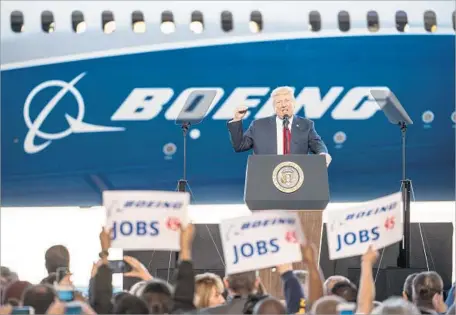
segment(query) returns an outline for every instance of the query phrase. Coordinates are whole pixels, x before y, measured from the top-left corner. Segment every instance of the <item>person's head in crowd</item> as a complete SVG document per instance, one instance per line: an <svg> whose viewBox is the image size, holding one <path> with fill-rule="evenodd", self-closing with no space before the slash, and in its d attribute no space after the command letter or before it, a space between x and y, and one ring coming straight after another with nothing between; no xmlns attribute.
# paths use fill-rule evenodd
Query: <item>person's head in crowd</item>
<svg viewBox="0 0 456 315"><path fill-rule="evenodd" d="M147 283L147 281L142 280L137 282L130 288L129 293L136 296L140 296L144 288Z"/></svg>
<svg viewBox="0 0 456 315"><path fill-rule="evenodd" d="M318 315L338 315L338 311L337 309L338 305L346 302L344 299L338 296L333 295L329 295L321 298L315 302L312 306L311 310L311 314Z"/></svg>
<svg viewBox="0 0 456 315"><path fill-rule="evenodd" d="M253 314L262 314L266 315L273 314L283 315L287 314L287 311L285 307L280 300L279 300L275 298L269 297L261 300L257 303L253 309Z"/></svg>
<svg viewBox="0 0 456 315"><path fill-rule="evenodd" d="M225 286L228 290L231 296L246 296L255 293L258 288L259 280L256 275L256 271L250 271L246 272L233 274L227 276L224 281L225 282Z"/></svg>
<svg viewBox="0 0 456 315"><path fill-rule="evenodd" d="M414 278L418 275L418 273L414 273L407 276L407 277L404 283L402 295L404 299L411 302L413 301L412 297L413 293L413 282Z"/></svg>
<svg viewBox="0 0 456 315"><path fill-rule="evenodd" d="M432 271L428 272L423 272L419 274L414 278L413 283L413 301L418 307L432 310L436 310L433 301L435 295L443 295L443 281L441 277L435 272Z"/></svg>
<svg viewBox="0 0 456 315"><path fill-rule="evenodd" d="M253 314L255 306L261 301L267 298L267 295L251 294L247 296L247 299L244 305L242 310L242 314Z"/></svg>
<svg viewBox="0 0 456 315"><path fill-rule="evenodd" d="M5 290L3 298L3 304L9 304L13 306L19 306L21 302L24 292L33 285L29 282L25 281L16 281L11 283L5 288Z"/></svg>
<svg viewBox="0 0 456 315"><path fill-rule="evenodd" d="M293 272L294 274L298 279L301 284L302 289L305 297L306 295L307 297L308 285L308 272L305 270L294 270Z"/></svg>
<svg viewBox="0 0 456 315"><path fill-rule="evenodd" d="M205 274L200 274L195 277L195 303L194 303L197 308L204 308L217 306L225 302L223 295L224 288L223 283L221 279L218 275L211 273L203 273Z"/></svg>
<svg viewBox="0 0 456 315"><path fill-rule="evenodd" d="M379 306L374 309L371 314L374 315L419 315L420 313L417 307L408 301L403 298L397 297L391 297L386 300Z"/></svg>
<svg viewBox="0 0 456 315"><path fill-rule="evenodd" d="M337 282L333 287L331 291L331 294L336 295L343 298L345 301L349 302L356 303L358 293L357 288L353 283L349 282Z"/></svg>
<svg viewBox="0 0 456 315"><path fill-rule="evenodd" d="M23 306L30 306L34 308L36 314L45 314L50 305L57 299L57 295L53 287L47 284L41 284L39 285L35 285L28 288L24 293L22 302Z"/></svg>
<svg viewBox="0 0 456 315"><path fill-rule="evenodd" d="M69 268L70 257L68 249L62 245L54 245L47 250L45 254L45 266L49 274L56 273L58 268Z"/></svg>
<svg viewBox="0 0 456 315"><path fill-rule="evenodd" d="M171 312L172 306L173 287L167 282L163 280L155 278L146 282L145 286L140 291L138 296L145 300L149 308L151 314L168 314Z"/></svg>
<svg viewBox="0 0 456 315"><path fill-rule="evenodd" d="M336 283L341 282L345 282L350 283L350 280L347 278L343 276L337 275L332 276L328 277L324 283L324 294L326 295L330 295L332 290L332 289Z"/></svg>
<svg viewBox="0 0 456 315"><path fill-rule="evenodd" d="M113 314L149 314L149 309L147 303L142 299L136 296L132 295L128 293L123 293L116 301L113 307Z"/></svg>
<svg viewBox="0 0 456 315"><path fill-rule="evenodd" d="M9 285L11 283L19 280L17 274L8 268L4 266L0 266L0 287L5 287Z"/></svg>
<svg viewBox="0 0 456 315"><path fill-rule="evenodd" d="M124 296L128 294L132 295L136 295L128 292L122 291L120 292L114 293L111 299L112 306L113 305L114 305Z"/></svg>

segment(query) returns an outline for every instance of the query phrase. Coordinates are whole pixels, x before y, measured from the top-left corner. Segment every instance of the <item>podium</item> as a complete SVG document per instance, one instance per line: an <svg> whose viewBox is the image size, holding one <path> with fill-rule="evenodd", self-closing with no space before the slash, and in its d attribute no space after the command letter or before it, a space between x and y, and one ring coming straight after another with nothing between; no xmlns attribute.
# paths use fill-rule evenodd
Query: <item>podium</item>
<svg viewBox="0 0 456 315"><path fill-rule="evenodd" d="M297 211L306 237L311 242L320 250L322 231L322 212L326 207L329 201L329 189L327 168L324 156L318 155L251 155L248 159L245 184L244 200L251 211L282 210ZM272 268L260 270L260 276L264 285L269 293L279 298L283 297L282 286L280 275ZM303 262L293 264L295 270L300 269L306 269Z"/></svg>

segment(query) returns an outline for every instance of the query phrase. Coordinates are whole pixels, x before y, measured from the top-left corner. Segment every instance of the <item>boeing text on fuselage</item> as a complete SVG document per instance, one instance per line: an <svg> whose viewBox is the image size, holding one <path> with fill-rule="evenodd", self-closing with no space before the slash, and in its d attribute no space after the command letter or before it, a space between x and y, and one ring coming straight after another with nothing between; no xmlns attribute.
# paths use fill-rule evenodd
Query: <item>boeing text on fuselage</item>
<svg viewBox="0 0 456 315"><path fill-rule="evenodd" d="M236 87L230 94L220 87L190 87L177 94L172 88L134 88L123 101L111 117L111 121L115 122L134 121L147 121L157 118L163 111L165 119L174 121L181 115L181 111L190 95L201 92L201 97L197 98L199 104L211 102L206 114L215 120L231 120L235 108L242 103L252 110L247 113L247 118L255 110L253 118L257 119L273 115L272 99L268 98L269 93L274 87ZM85 112L85 104L82 94L75 86L87 73L82 73L69 82L58 80L45 81L34 88L26 98L23 111L24 119L28 130L24 143L24 149L26 153L31 154L38 153L50 145L53 140L63 139L73 133L83 133L116 132L125 131L125 127L95 125L83 121ZM296 98L295 113L304 108L306 116L310 119L318 119L322 117L331 109L331 118L338 120L363 120L371 118L380 108L370 94L371 89L389 90L387 87L354 87L349 89L339 86L334 86L324 93L317 87L306 87L295 92ZM55 133L49 133L40 129L51 112L68 92L72 94L78 107L78 113L76 119L66 113L65 117L68 123L68 129ZM62 89L46 104L36 104L32 101L39 92L50 87L58 87ZM30 115L30 108L32 104L42 108L34 120ZM45 141L40 144L35 144L35 138L40 138ZM225 100L221 101L224 96Z"/></svg>

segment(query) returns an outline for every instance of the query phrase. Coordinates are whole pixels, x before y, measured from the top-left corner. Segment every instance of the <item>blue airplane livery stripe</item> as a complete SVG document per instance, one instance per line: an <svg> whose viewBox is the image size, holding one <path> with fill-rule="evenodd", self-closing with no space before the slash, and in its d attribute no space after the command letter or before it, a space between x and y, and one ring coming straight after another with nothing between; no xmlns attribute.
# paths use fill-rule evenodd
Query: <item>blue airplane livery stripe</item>
<svg viewBox="0 0 456 315"><path fill-rule="evenodd" d="M317 131L326 143L333 158L329 171L331 201L355 201L366 200L398 191L401 177L400 130L389 123L379 110L367 118L351 119L341 104L346 103L352 113L361 114L370 108L363 104L367 97L355 104L347 104L348 94L362 87L386 87L393 91L414 122L407 132L407 174L412 179L417 200L455 200L455 153L454 122L451 118L455 108L455 74L448 69L455 69L454 36L415 35L302 39L214 46L101 58L11 70L1 72L1 150L9 154L2 154L2 202L3 206L24 205L96 205L101 203L101 195L89 178L94 174L105 181L106 186L114 189L155 190L174 190L178 179L182 177L183 146L181 129L172 120L166 118L167 112L185 89L197 87L221 88L223 95L202 123L192 127L201 133L197 139L189 138L187 160L189 181L197 203L242 203L247 153L235 154L230 144L223 111L233 113L227 106L232 95L239 97L239 88L263 88L264 95L249 95L249 99L258 99L258 106L251 108L245 126L267 106L268 92L281 84L295 87L296 93L319 91L321 98L331 94L337 95L320 114L321 106L306 95L307 107L297 114L313 117ZM158 95L167 101L153 119L110 119L127 99L134 105L148 100L130 98L143 89L163 88ZM42 90L29 100L29 117L36 130L26 125L24 118L24 106L33 88L51 80L72 81L82 73L86 74L73 86L83 99L84 117L80 120L77 99L72 88L58 100L41 123L37 124L44 108L63 89L54 85ZM164 155L165 144L176 144L176 154ZM119 128L123 131L95 131L100 126ZM334 139L337 132L346 136L345 142L339 143ZM68 135L54 140L48 137L68 130ZM433 121L423 122L423 114L430 110ZM151 109L137 108L134 115L145 114ZM25 151L27 136L35 151ZM223 119L215 119L218 113Z"/></svg>

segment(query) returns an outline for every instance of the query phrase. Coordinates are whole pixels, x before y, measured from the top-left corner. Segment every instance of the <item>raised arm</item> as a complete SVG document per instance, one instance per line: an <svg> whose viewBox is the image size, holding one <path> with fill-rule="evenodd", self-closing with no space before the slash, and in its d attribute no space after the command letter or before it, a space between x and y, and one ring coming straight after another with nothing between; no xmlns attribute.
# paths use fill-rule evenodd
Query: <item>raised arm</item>
<svg viewBox="0 0 456 315"><path fill-rule="evenodd" d="M232 120L227 123L227 125L230 135L230 139L235 152L240 152L247 151L253 148L253 134L254 124L253 122L245 133L244 133L242 120L245 115L247 111L247 107L242 106L237 108L236 108L234 116Z"/></svg>
<svg viewBox="0 0 456 315"><path fill-rule="evenodd" d="M375 299L375 285L373 276L373 272L372 268L378 257L378 253L370 246L365 254L362 256L361 267L360 285L357 300L357 314L370 314L373 308L373 303Z"/></svg>
<svg viewBox="0 0 456 315"><path fill-rule="evenodd" d="M192 224L188 224L185 228L181 228L180 241L180 260L177 272L175 289L173 299L174 303L173 310L174 313L191 311L195 309L194 303L195 287L195 275L192 262L192 246L194 234L194 227Z"/></svg>

